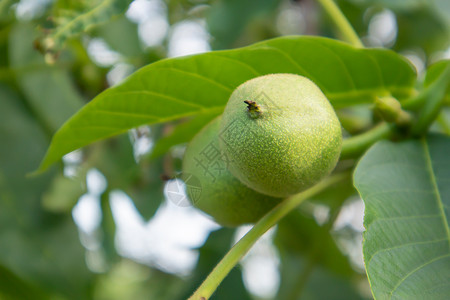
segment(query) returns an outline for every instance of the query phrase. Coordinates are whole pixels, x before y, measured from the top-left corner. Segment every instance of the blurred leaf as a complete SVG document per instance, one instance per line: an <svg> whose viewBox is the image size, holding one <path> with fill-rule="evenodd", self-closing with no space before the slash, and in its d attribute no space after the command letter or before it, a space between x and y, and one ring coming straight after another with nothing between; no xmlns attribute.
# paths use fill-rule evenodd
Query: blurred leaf
<svg viewBox="0 0 450 300"><path fill-rule="evenodd" d="M385 8L394 11L397 25L397 31L395 44L393 48L398 51L413 50L419 48L425 52L428 56L439 50L444 51L450 44L450 6L448 0L435 0L431 1L415 0L342 0L349 1L361 8L360 16L366 13L368 8Z"/></svg>
<svg viewBox="0 0 450 300"><path fill-rule="evenodd" d="M32 285L25 281L9 270L0 264L0 299L5 300L28 299L32 299L41 300L48 299L49 296L37 287Z"/></svg>
<svg viewBox="0 0 450 300"><path fill-rule="evenodd" d="M183 282L178 276L165 273L156 269L141 265L126 259L122 259L119 263L115 264L111 271L101 276L96 287L95 300L126 300L130 299L137 300L147 300L151 299L160 300L173 300Z"/></svg>
<svg viewBox="0 0 450 300"><path fill-rule="evenodd" d="M409 11L397 14L396 17L398 30L397 35L396 42L393 48L398 51L415 50L419 47L429 56L438 50L445 51L450 45L450 27L444 23L442 21L436 14L436 13L427 8L414 11Z"/></svg>
<svg viewBox="0 0 450 300"><path fill-rule="evenodd" d="M263 15L275 10L280 1L278 0L249 0L245 1L237 0L219 0L214 2L208 12L206 20L207 20L208 29L213 38L212 43L212 48L215 50L230 48L235 41L242 33L250 21L259 15Z"/></svg>
<svg viewBox="0 0 450 300"><path fill-rule="evenodd" d="M121 15L117 17L104 24L100 25L96 28L95 33L102 37L106 42L113 50L117 51L122 54L129 59L139 55L143 53L141 43L139 39L138 33L138 29L136 24L127 19L125 15Z"/></svg>
<svg viewBox="0 0 450 300"><path fill-rule="evenodd" d="M315 266L310 274L305 274L305 269L309 266L305 257L298 254L287 252L280 250L281 264L280 268L281 282L278 292L275 299L280 300L327 300L331 299L336 300L356 300L365 299L358 292L353 280L339 276L319 266Z"/></svg>
<svg viewBox="0 0 450 300"><path fill-rule="evenodd" d="M40 168L41 172L64 154L98 140L122 133L131 128L144 124L161 123L186 117L205 114L223 108L233 90L239 85L249 79L262 75L273 73L294 73L307 76L317 84L336 107L372 102L376 96L391 94L400 99L407 97L412 93L415 80L415 73L410 64L403 58L388 50L376 49L356 49L346 44L333 40L315 37L284 37L263 42L247 47L235 50L207 53L198 55L159 61L141 69L130 76L121 84L105 91L84 107L65 124L55 135L47 154Z"/></svg>
<svg viewBox="0 0 450 300"><path fill-rule="evenodd" d="M440 71L439 75L432 83L428 82L428 86L417 97L422 97L425 101L423 105L420 108L419 114L416 121L411 130L414 134L419 135L425 132L428 128L433 122L439 114L443 106L446 96L450 89L450 64L446 63L444 69ZM433 74L430 76L434 76Z"/></svg>
<svg viewBox="0 0 450 300"><path fill-rule="evenodd" d="M202 114L191 119L187 121L177 125L172 132L168 135L163 137L157 141L151 153L150 158L156 158L163 155L170 150L172 146L180 144L189 142L202 128L219 114L223 111L221 108L216 111L212 111L208 113Z"/></svg>
<svg viewBox="0 0 450 300"><path fill-rule="evenodd" d="M102 143L95 144L95 147L90 148L86 155L87 164L86 168L96 167L107 179L109 189L123 189L129 186L130 182L133 182L139 178L139 169L134 156L134 150L128 135L123 134Z"/></svg>
<svg viewBox="0 0 450 300"><path fill-rule="evenodd" d="M350 276L354 272L351 267L347 257L338 249L334 240L330 233L329 227L318 225L315 220L302 214L298 211L294 211L287 216L279 223L275 239L275 244L285 250L314 260L314 263L342 276Z"/></svg>
<svg viewBox="0 0 450 300"><path fill-rule="evenodd" d="M80 2L84 5L90 4L90 6L85 8L84 12L68 16L58 16L57 20L58 22L57 27L44 39L44 47L49 51L59 51L63 46L66 40L77 34L84 32L97 25L108 20L113 16L124 12L128 7L132 0L102 0L100 1L94 1L90 2L86 1ZM65 13L69 12L68 10L64 10Z"/></svg>
<svg viewBox="0 0 450 300"><path fill-rule="evenodd" d="M51 214L43 210L41 206L41 197L50 185L54 171L42 176L29 178L25 176L38 162L40 156L44 153L47 140L41 128L28 112L23 104L23 100L6 88L0 85L0 98L2 102L0 113L0 162L0 264L25 281L46 290L54 296L64 299L90 299L90 287L92 276L85 265L84 250L80 244L77 231L70 214Z"/></svg>
<svg viewBox="0 0 450 300"><path fill-rule="evenodd" d="M102 230L102 234L101 243L104 255L105 260L108 267L114 264L119 260L119 256L116 249L115 244L116 228L116 224L113 215L111 206L109 190L107 190L100 196L100 202L102 215L101 222L100 226Z"/></svg>
<svg viewBox="0 0 450 300"><path fill-rule="evenodd" d="M223 257L227 253L231 246L233 239L235 230L228 228L223 228L210 233L208 238L204 244L199 250L199 259L196 268L192 273L194 274L192 278L190 278L186 292L176 299L187 299L203 281L215 266ZM242 300L251 299L242 282L242 271L238 268L234 268L227 276L220 285L211 299L218 300L222 300L237 299Z"/></svg>
<svg viewBox="0 0 450 300"><path fill-rule="evenodd" d="M0 2L0 21L4 21L12 18L13 12L12 14L12 9L13 5L20 1L16 0L3 0L1 1Z"/></svg>
<svg viewBox="0 0 450 300"><path fill-rule="evenodd" d="M76 178L68 178L60 174L54 177L50 186L48 190L43 194L42 199L42 204L44 208L48 210L53 212L70 213L73 207L77 202L80 197L87 191L85 183L84 176L80 176Z"/></svg>
<svg viewBox="0 0 450 300"><path fill-rule="evenodd" d="M425 87L428 87L440 77L442 73L446 71L446 69L450 64L450 60L442 60L432 65L427 69L424 83ZM450 88L447 88L447 97L450 92Z"/></svg>
<svg viewBox="0 0 450 300"><path fill-rule="evenodd" d="M161 158L152 162L143 162L140 164L142 172L140 178L135 182L126 188L125 192L132 198L135 205L141 215L145 220L149 220L155 213L165 198L164 195L164 188L165 182L161 179L161 175L164 174L163 161Z"/></svg>
<svg viewBox="0 0 450 300"><path fill-rule="evenodd" d="M450 230L449 226L450 212L450 187L449 183L450 173L450 138L446 136L433 135L419 140L413 140L395 144L387 141L380 141L370 149L361 160L354 174L355 185L365 203L365 229L363 247L365 265L374 297L378 299L447 299L450 292L449 278L450 262Z"/></svg>
<svg viewBox="0 0 450 300"><path fill-rule="evenodd" d="M376 5L385 7L399 13L404 12L424 10L432 10L438 13L442 13L442 17L448 18L450 11L450 6L447 0L435 0L431 1L415 0L350 0L353 2L361 4L370 5Z"/></svg>
<svg viewBox="0 0 450 300"><path fill-rule="evenodd" d="M164 173L163 166L163 161L159 159L151 162L144 160L137 163L134 156L134 150L128 135L120 135L113 139L97 144L91 148L87 156L88 161L84 167L87 168L95 167L105 176L108 182L108 188L110 191L116 189L124 191L133 201L136 207L144 219L148 220L153 216L164 198L163 188L164 182L160 177Z"/></svg>
<svg viewBox="0 0 450 300"><path fill-rule="evenodd" d="M324 204L330 207L331 210L336 210L350 197L355 194L356 194L356 190L353 186L353 182L351 177L349 176L348 180L343 181L338 184L332 186L317 194L311 198L312 203L317 203ZM336 171L342 168L342 163L338 163L336 167Z"/></svg>
<svg viewBox="0 0 450 300"><path fill-rule="evenodd" d="M308 203L313 205L317 203L326 204L330 209L328 220L322 225L318 225L313 218L297 210L285 217L278 225L275 241L281 257L281 285L276 299L358 299L362 299L352 282L360 275L353 270L348 259L337 246L335 239L331 233L332 226L340 210L338 209L346 199L355 193L350 177L349 180L338 185L333 186L315 196L312 201L302 205L303 210L307 210ZM327 289L319 288L321 286L327 286Z"/></svg>
<svg viewBox="0 0 450 300"><path fill-rule="evenodd" d="M10 33L9 50L10 64L14 68L18 82L27 98L31 107L37 115L52 132L56 131L63 123L69 117L75 113L82 105L84 101L76 90L68 73L58 67L53 67L46 65L41 54L34 49L32 41L36 36L36 32L31 24L16 24Z"/></svg>

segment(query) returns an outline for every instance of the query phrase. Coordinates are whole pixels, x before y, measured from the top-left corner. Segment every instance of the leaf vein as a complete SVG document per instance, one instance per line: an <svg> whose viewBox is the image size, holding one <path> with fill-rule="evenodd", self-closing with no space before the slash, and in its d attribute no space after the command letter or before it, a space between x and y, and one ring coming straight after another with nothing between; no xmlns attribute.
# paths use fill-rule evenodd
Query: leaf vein
<svg viewBox="0 0 450 300"><path fill-rule="evenodd" d="M319 81L303 68L294 60L290 54L283 50L272 46L267 45L267 47L281 54L294 64L300 72L313 81L317 83ZM326 93L326 92L325 88L323 92Z"/></svg>
<svg viewBox="0 0 450 300"><path fill-rule="evenodd" d="M427 241L424 241L407 243L399 245L392 247L380 249L373 253L370 258L368 264L369 265L375 257L376 256L382 253L397 249L405 247L408 247L418 245L423 245L437 243L442 242L447 240L447 238L443 238L439 239Z"/></svg>
<svg viewBox="0 0 450 300"><path fill-rule="evenodd" d="M383 218L379 218L374 222L383 221L392 221L401 220L414 219L418 219L433 218L440 217L440 214L428 214L430 215L426 215L408 216L402 216Z"/></svg>
<svg viewBox="0 0 450 300"><path fill-rule="evenodd" d="M390 298L391 298L400 285L409 277L413 274L421 269L426 266L434 262L444 258L446 257L450 257L450 253L443 255L437 257L433 259L428 261L420 266L419 266L407 274L406 275L405 277L401 279L390 293L389 292Z"/></svg>
<svg viewBox="0 0 450 300"><path fill-rule="evenodd" d="M218 53L211 52L212 55L214 53L215 56L230 60L230 61L234 61L244 66L245 66L255 74L255 75L259 76L263 75L255 69L248 63L241 61L240 60L229 57L223 55L219 55Z"/></svg>
<svg viewBox="0 0 450 300"><path fill-rule="evenodd" d="M119 94L147 94L159 97L176 102L191 106L193 107L204 108L204 106L190 102L186 101L182 99L167 95L157 92L146 90L142 90L140 91L117 91L114 93Z"/></svg>
<svg viewBox="0 0 450 300"><path fill-rule="evenodd" d="M205 81L207 81L214 84L219 87L226 90L227 92L231 92L234 90L233 89L222 84L205 76L201 75L200 74L182 70L174 67L159 67L156 69L162 70L167 69L165 70L170 70L188 75L189 76L201 79Z"/></svg>
<svg viewBox="0 0 450 300"><path fill-rule="evenodd" d="M404 192L423 193L434 193L433 191L416 189L393 189L391 190L386 190L369 194L369 195L364 196L367 198L372 198L370 197L386 194L400 192Z"/></svg>
<svg viewBox="0 0 450 300"><path fill-rule="evenodd" d="M446 217L443 205L443 201L441 197L433 167L432 161L431 160L431 156L427 142L423 139L422 138L421 142L424 148L425 155L425 159L427 164L427 168L430 174L431 184L433 186L436 196L437 203L442 219L443 225L447 235L447 237L449 241L449 247L450 245L450 230L448 221Z"/></svg>

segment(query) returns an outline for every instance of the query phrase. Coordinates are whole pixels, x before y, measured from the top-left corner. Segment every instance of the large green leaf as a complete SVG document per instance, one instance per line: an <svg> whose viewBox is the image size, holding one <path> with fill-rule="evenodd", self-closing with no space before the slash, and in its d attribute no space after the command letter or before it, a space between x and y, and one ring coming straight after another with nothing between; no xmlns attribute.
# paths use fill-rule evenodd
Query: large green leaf
<svg viewBox="0 0 450 300"><path fill-rule="evenodd" d="M363 246L365 264L372 291L376 299L447 299L450 294L450 230L449 226L450 212L450 137L434 135L426 138L396 144L388 141L381 141L371 148L358 165L354 177L355 185L364 201L366 206L364 223L366 228Z"/></svg>
<svg viewBox="0 0 450 300"><path fill-rule="evenodd" d="M412 93L416 75L410 64L400 56L389 50L375 49L357 49L338 41L315 37L297 37L293 36L274 39L236 50L212 52L199 55L163 60L147 66L134 73L120 85L106 90L84 107L66 123L55 135L40 169L44 169L57 160L64 154L98 140L118 134L138 125L165 122L189 116L199 115L221 110L236 87L247 80L262 75L273 73L293 73L303 75L315 81L336 108L361 103L369 103L377 96L391 94L400 99L407 97Z"/></svg>
<svg viewBox="0 0 450 300"><path fill-rule="evenodd" d="M140 55L143 53L141 43L139 39L137 25L124 16L126 15L120 15L120 17L114 18L105 23L98 26L95 30L95 34L104 39L108 44L111 48L119 52L129 59L131 59Z"/></svg>

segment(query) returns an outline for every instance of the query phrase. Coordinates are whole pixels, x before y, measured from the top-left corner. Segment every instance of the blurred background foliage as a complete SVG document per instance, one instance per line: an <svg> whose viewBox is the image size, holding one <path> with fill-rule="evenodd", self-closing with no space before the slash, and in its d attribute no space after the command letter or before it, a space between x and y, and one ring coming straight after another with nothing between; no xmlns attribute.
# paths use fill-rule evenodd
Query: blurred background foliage
<svg viewBox="0 0 450 300"><path fill-rule="evenodd" d="M165 179L178 172L185 142L214 116L149 127L142 127L67 155L59 165L42 175L31 177L27 175L38 167L54 132L84 104L109 86L113 86L140 67L164 58L243 46L272 37L295 34L318 35L336 38L334 28L315 1L261 0L137 0L133 1L103 0L90 1L68 0L1 0L0 5L0 299L185 299L194 290L247 227L235 229L220 228L205 216L191 208L178 207L164 198ZM293 212L263 238L245 258L239 267L233 270L214 295L215 299L371 299L361 257L362 204L349 182L323 193ZM339 0L338 4L368 47L387 47L404 54L416 67L420 75L425 67L442 58L450 56L450 3L446 0L421 1L417 0ZM360 112L361 122L346 125L346 111L341 111L340 116L345 128L353 134L367 127L367 116Z"/></svg>

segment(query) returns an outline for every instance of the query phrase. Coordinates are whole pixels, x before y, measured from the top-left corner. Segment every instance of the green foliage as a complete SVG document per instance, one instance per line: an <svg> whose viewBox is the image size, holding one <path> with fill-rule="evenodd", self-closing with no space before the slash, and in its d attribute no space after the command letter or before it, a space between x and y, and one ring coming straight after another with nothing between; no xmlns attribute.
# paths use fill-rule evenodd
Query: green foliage
<svg viewBox="0 0 450 300"><path fill-rule="evenodd" d="M450 236L449 217L450 192L448 183L450 160L448 154L450 150L450 140L447 136L431 135L422 139L396 143L382 141L373 146L362 159L354 173L355 184L366 205L364 224L367 230L364 235L364 256L366 268L374 297L378 299L402 299L421 298L444 299L448 297L450 290L448 283L450 260Z"/></svg>
<svg viewBox="0 0 450 300"><path fill-rule="evenodd" d="M43 130L23 104L23 100L7 87L0 85L0 98L2 102L0 130L0 194L2 208L0 214L0 264L2 268L2 284L6 281L17 286L17 290L9 286L6 290L6 296L20 297L31 291L37 290L37 296L47 294L64 297L68 299L89 299L91 294L90 282L93 278L93 274L89 272L85 264L80 264L84 259L84 250L80 244L77 230L71 219L70 211L54 214L45 211L40 202L42 197L50 185L54 171L38 178L27 178L26 174L38 164L40 157L45 151L47 140ZM2 287L1 295L5 292Z"/></svg>
<svg viewBox="0 0 450 300"><path fill-rule="evenodd" d="M83 1L81 5L84 6L82 12L71 15L64 15L64 9L63 11L56 21L57 25L48 36L44 39L44 46L46 51L59 51L63 46L66 40L91 28L96 25L109 20L113 16L124 12L132 0L121 1L119 0L99 0L91 2Z"/></svg>
<svg viewBox="0 0 450 300"><path fill-rule="evenodd" d="M366 46L373 46L370 27L376 15L387 10L396 17L396 36L385 49L355 47L335 40L343 31L332 24L337 14L325 17L325 10L309 1L272 0L256 1L218 0L187 0L153 1L138 13L147 14L158 6L169 27L160 45L146 48L141 37L158 29L145 30L152 17L142 21L132 21L125 13L131 1L103 0L22 1L7 0L0 3L0 299L186 299L192 294L223 256L232 253L231 271L215 292L215 287L208 291L212 299L257 299L243 278L248 272L234 267L244 253L269 227L278 222L273 241L279 263L280 286L274 299L446 299L448 294L449 254L448 199L450 112L449 60L443 60L450 45L449 1L443 0L426 1L348 0L335 1ZM142 226L160 221L159 206L165 201L163 181L181 170L184 146L209 122L222 113L232 91L246 80L270 73L291 73L305 76L317 84L332 103L343 126L345 140L342 155L333 174L312 191L286 199L230 250L235 231L223 228L211 233L203 244L191 252L200 256L188 274L169 274L161 263L125 255L117 236L123 233L110 201L113 190L129 195L140 216L139 222ZM99 170L108 186L96 196L100 205L101 222L88 237L74 222L72 212L81 195L91 192L85 176L93 169ZM192 20L208 32L211 49L229 49L184 57L166 58L177 43L175 29ZM349 220L349 208L358 196L349 175L355 169L354 182L366 206L364 244L365 274L353 252L362 234ZM410 119L404 124L387 123L375 113L373 104L379 97L393 97ZM110 66L102 65L91 48L93 39L118 53L119 61ZM306 35L280 37L280 20L301 24L295 31ZM117 86L109 88L109 83L118 81L123 66L128 70L138 70ZM75 161L66 160L48 168L65 154L82 147ZM420 61L417 75L411 63L403 55L414 53ZM140 151L139 144L147 139L148 149ZM41 160L40 175L27 175L38 167ZM293 206L309 198L298 210ZM183 224L177 230L184 235ZM181 44L187 49L194 44Z"/></svg>
<svg viewBox="0 0 450 300"><path fill-rule="evenodd" d="M63 125L55 136L39 170L43 170L69 152L93 142L118 134L140 125L166 122L190 116L196 116L204 114L221 113L230 94L239 84L257 76L274 73L291 73L305 76L316 82L335 108L371 102L378 96L391 94L401 100L411 95L414 91L415 72L404 58L390 51L379 49L356 49L337 41L315 37L285 37L262 42L251 46L235 50L212 52L199 55L159 61L143 68L133 74L121 85L111 88L99 95ZM187 88L191 93L185 93Z"/></svg>

